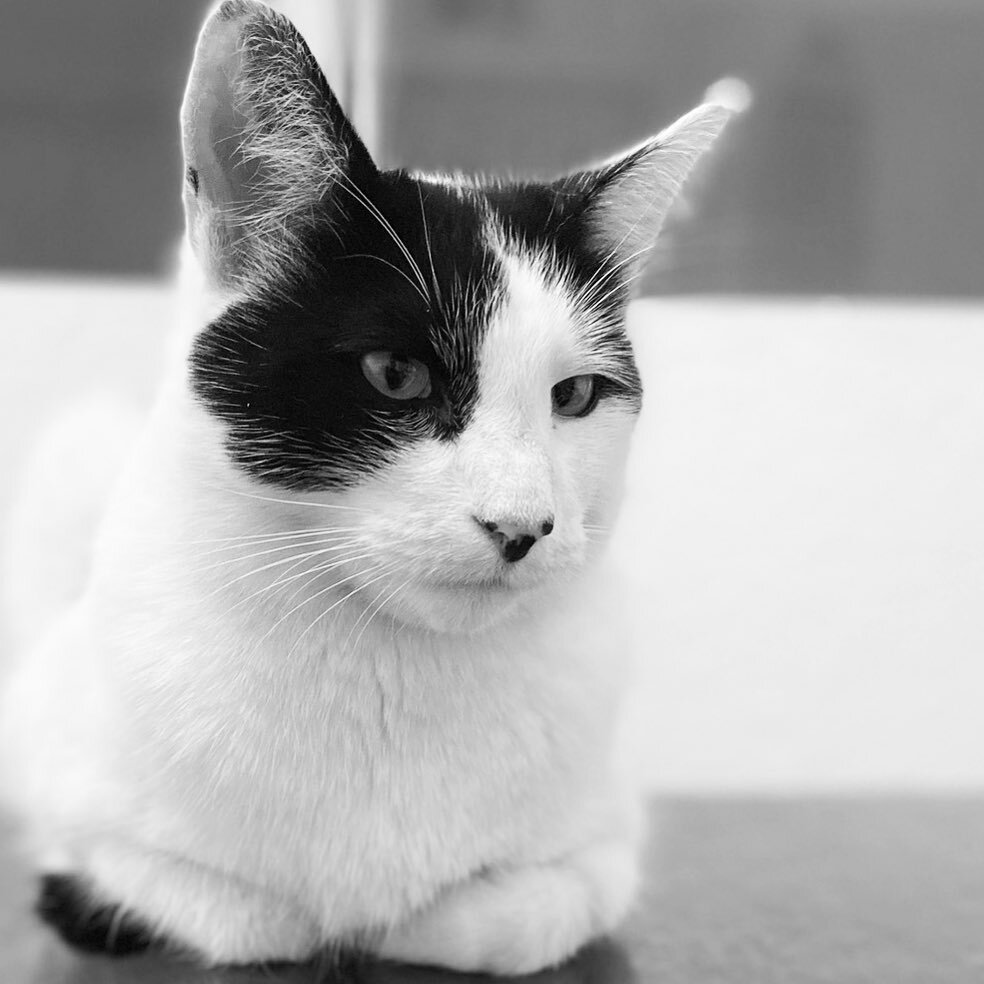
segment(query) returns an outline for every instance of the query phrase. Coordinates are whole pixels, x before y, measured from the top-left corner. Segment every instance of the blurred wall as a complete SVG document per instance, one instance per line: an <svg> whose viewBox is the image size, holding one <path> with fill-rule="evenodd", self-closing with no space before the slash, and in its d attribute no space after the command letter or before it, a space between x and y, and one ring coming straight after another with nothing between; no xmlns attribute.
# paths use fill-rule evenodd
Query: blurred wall
<svg viewBox="0 0 984 984"><path fill-rule="evenodd" d="M669 228L649 291L727 291L981 295L984 262L984 4L977 0L832 0L821 5L803 0L386 0L338 0L367 21L382 7L382 157L391 164L476 170L558 171L645 137L699 101L707 85L723 75L739 75L752 85L756 103L731 131L691 192L692 212ZM0 268L152 273L164 268L181 227L177 109L205 1L138 4L115 0L58 5L5 0L0 58ZM288 0L290 11L315 35L331 29L325 0ZM311 36L315 51L338 52L332 38Z"/></svg>
<svg viewBox="0 0 984 984"><path fill-rule="evenodd" d="M388 111L383 125L390 160L410 166L552 172L612 152L653 132L698 102L707 86L723 75L736 75L750 82L756 98L752 110L733 126L692 199L697 212L672 229L650 289L981 295L984 283L984 5L976 0L833 0L822 5L801 0L497 0L404 0L390 4Z"/></svg>
<svg viewBox="0 0 984 984"><path fill-rule="evenodd" d="M144 273L164 268L181 227L178 110L186 72L204 4L199 0L170 0L166 3L135 3L124 0L95 0L83 3L38 3L33 0L4 0L0 53L0 268Z"/></svg>

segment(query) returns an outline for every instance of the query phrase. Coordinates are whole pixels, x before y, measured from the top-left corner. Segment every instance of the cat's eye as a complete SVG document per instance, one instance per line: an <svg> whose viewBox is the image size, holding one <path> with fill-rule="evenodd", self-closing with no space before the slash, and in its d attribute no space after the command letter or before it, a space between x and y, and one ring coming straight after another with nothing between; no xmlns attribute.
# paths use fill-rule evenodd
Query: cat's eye
<svg viewBox="0 0 984 984"><path fill-rule="evenodd" d="M369 383L382 394L397 400L408 400L428 397L431 393L431 382L429 368L419 360L404 354L388 351L375 351L363 355L361 359L362 370Z"/></svg>
<svg viewBox="0 0 984 984"><path fill-rule="evenodd" d="M593 375L579 375L567 378L553 386L551 392L553 413L565 417L584 417L593 410L597 402L597 377Z"/></svg>

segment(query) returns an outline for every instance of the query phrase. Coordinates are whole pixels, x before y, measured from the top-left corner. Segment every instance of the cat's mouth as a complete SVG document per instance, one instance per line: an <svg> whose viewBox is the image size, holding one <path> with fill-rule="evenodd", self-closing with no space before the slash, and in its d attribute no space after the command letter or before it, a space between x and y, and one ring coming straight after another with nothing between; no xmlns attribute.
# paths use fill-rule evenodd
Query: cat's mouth
<svg viewBox="0 0 984 984"><path fill-rule="evenodd" d="M501 564L491 565L484 571L445 571L428 580L425 585L436 592L464 598L468 596L476 600L483 598L504 598L519 595L541 586L550 579L547 571L539 566L508 565Z"/></svg>
<svg viewBox="0 0 984 984"><path fill-rule="evenodd" d="M488 592L494 593L514 591L520 586L503 571L492 574L488 576L476 579L441 579L431 582L431 586L440 589L453 591Z"/></svg>
<svg viewBox="0 0 984 984"><path fill-rule="evenodd" d="M539 589L549 581L542 572L492 568L486 571L445 571L415 582L413 588L397 596L396 605L403 619L439 631L459 631L469 633L483 629L498 622L518 607L536 597Z"/></svg>

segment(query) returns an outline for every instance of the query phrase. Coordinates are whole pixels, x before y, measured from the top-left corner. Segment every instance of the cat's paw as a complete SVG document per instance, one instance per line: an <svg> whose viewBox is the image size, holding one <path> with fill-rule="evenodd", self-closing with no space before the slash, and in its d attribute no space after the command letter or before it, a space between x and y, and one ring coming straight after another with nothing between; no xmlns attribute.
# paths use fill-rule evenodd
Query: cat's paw
<svg viewBox="0 0 984 984"><path fill-rule="evenodd" d="M307 960L322 943L315 919L299 904L240 878L189 860L118 842L102 841L86 860L92 883L100 888L96 896L121 901L121 907L104 907L107 918L120 920L120 913L138 913L156 935L167 940L169 950L178 950L207 965L228 965ZM87 935L98 939L98 927L92 934L74 928L76 924L67 918L69 932L82 938L76 945L83 945Z"/></svg>
<svg viewBox="0 0 984 984"><path fill-rule="evenodd" d="M141 952L162 943L139 918L128 912L122 906L95 898L84 881L74 875L60 874L46 874L41 877L35 911L40 918L55 930L66 943L82 950L120 956Z"/></svg>
<svg viewBox="0 0 984 984"><path fill-rule="evenodd" d="M622 919L634 898L637 881L636 851L625 843L600 844L553 863L490 872L450 889L434 903L387 933L378 951L381 956L403 962L447 967L455 970L510 975L528 974L563 962L591 940L611 931Z"/></svg>

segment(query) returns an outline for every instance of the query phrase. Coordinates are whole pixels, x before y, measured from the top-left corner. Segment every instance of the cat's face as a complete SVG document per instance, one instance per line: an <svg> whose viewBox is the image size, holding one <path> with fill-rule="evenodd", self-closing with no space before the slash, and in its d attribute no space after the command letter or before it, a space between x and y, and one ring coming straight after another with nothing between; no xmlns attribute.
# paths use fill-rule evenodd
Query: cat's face
<svg viewBox="0 0 984 984"><path fill-rule="evenodd" d="M492 184L377 170L290 23L255 3L239 1L221 6L203 30L184 106L189 236L213 285L226 299L223 312L200 331L189 358L191 390L206 412L223 423L228 460L260 493L322 504L309 507L311 527L338 530L331 576L369 608L436 629L475 629L588 565L615 515L629 438L641 400L641 385L623 323L630 282L687 170L725 120L715 108L615 161L550 183Z"/></svg>

